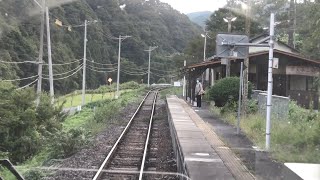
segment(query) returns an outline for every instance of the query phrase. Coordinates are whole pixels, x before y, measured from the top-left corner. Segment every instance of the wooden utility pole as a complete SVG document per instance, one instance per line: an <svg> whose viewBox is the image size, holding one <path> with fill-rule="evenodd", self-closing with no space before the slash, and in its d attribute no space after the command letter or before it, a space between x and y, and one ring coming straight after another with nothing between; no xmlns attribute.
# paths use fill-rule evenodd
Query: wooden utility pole
<svg viewBox="0 0 320 180"><path fill-rule="evenodd" d="M45 15L45 0L42 0L41 3L41 20L40 37L39 57L38 62L39 60L38 69L38 77L37 90L37 94L36 105L38 106L40 102L42 87L42 71L43 55L44 37L44 33Z"/></svg>
<svg viewBox="0 0 320 180"><path fill-rule="evenodd" d="M245 116L246 116L248 100L248 84L249 66L249 57L245 59L244 58L244 63L243 80L243 94L242 105L243 103L242 110L242 115ZM251 0L248 0L247 3L246 13L245 30L246 35L250 38L250 34L251 20Z"/></svg>
<svg viewBox="0 0 320 180"><path fill-rule="evenodd" d="M289 18L288 35L288 45L292 47L294 47L294 32L295 26L294 28L295 14L295 0L290 0L290 5L289 9L290 9L288 13L289 13Z"/></svg>

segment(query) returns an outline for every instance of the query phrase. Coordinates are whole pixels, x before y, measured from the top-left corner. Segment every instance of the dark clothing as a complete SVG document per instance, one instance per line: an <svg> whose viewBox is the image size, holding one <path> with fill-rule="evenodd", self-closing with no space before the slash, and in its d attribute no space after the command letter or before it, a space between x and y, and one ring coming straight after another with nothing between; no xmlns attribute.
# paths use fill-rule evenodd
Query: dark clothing
<svg viewBox="0 0 320 180"><path fill-rule="evenodd" d="M201 107L201 95L198 95L196 96L197 100L197 107Z"/></svg>

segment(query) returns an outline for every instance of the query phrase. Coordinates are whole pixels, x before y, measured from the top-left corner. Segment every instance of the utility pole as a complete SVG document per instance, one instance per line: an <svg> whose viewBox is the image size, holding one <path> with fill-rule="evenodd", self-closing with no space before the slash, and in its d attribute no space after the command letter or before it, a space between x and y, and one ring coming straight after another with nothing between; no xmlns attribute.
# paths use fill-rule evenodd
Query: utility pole
<svg viewBox="0 0 320 180"><path fill-rule="evenodd" d="M85 26L84 33L84 51L83 66L83 74L82 89L82 106L86 105L85 104L85 98L86 82L86 55L87 39L87 20L85 20L84 28Z"/></svg>
<svg viewBox="0 0 320 180"><path fill-rule="evenodd" d="M288 34L288 45L292 47L294 47L294 30L295 26L294 28L295 14L295 0L290 0L290 4L288 13L289 17L289 21Z"/></svg>
<svg viewBox="0 0 320 180"><path fill-rule="evenodd" d="M242 111L242 115L246 116L247 107L248 95L248 83L249 65L249 57L248 57L244 59L244 63L243 80L243 97L242 101L243 106ZM248 0L247 3L246 13L245 30L246 35L250 38L250 34L251 20L250 18L251 14L251 0Z"/></svg>
<svg viewBox="0 0 320 180"><path fill-rule="evenodd" d="M52 105L54 102L54 93L53 76L52 62L51 45L50 31L49 14L49 10L47 6L46 9L46 17L47 31L47 35L48 57L49 73L50 92L51 100Z"/></svg>
<svg viewBox="0 0 320 180"><path fill-rule="evenodd" d="M270 17L270 39L269 44L270 46L269 51L268 70L268 79L267 98L267 102L266 121L266 150L268 151L270 148L270 140L271 122L271 116L272 100L273 82L273 65L274 39L274 26L275 18L273 12Z"/></svg>
<svg viewBox="0 0 320 180"><path fill-rule="evenodd" d="M184 72L183 85L183 97L186 97L186 79L185 74ZM186 60L184 60L184 69L186 66Z"/></svg>
<svg viewBox="0 0 320 180"><path fill-rule="evenodd" d="M119 35L119 38L116 38L119 40L119 44L118 59L118 65L117 80L117 91L115 97L117 100L120 95L119 89L120 79L120 68L121 52L121 42L127 38L132 37L130 36L123 36Z"/></svg>
<svg viewBox="0 0 320 180"><path fill-rule="evenodd" d="M44 35L44 31L45 13L45 0L42 0L41 13L41 19L40 36L40 43L39 52L38 75L37 92L36 106L38 106L40 102L42 87L42 69L43 57L43 53Z"/></svg>
<svg viewBox="0 0 320 180"><path fill-rule="evenodd" d="M231 33L232 25L231 27L232 22L236 20L238 18L236 17L227 17L222 19L224 20L224 21L228 23L228 33ZM226 77L230 77L230 68L231 64L230 59L227 59L226 70Z"/></svg>
<svg viewBox="0 0 320 180"><path fill-rule="evenodd" d="M150 87L150 66L151 56L151 52L157 48L159 47L152 47L150 45L148 50L144 50L148 52L149 52L149 57L148 72L148 87Z"/></svg>

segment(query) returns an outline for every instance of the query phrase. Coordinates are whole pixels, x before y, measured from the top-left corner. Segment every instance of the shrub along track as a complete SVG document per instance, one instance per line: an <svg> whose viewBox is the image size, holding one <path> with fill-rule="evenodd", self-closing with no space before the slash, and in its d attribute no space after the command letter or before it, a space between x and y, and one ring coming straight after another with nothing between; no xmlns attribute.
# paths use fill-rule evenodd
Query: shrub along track
<svg viewBox="0 0 320 180"><path fill-rule="evenodd" d="M94 145L86 148L77 153L71 157L65 160L58 166L59 170L49 177L43 179L92 179L96 173L96 171L100 166L102 162L110 151L113 145L124 129L124 125L128 122L130 118L134 113L138 106L138 104L130 104L122 111L116 119L120 122L107 127L105 131L98 135L94 142ZM177 171L176 164L173 152L165 104L163 100L159 100L157 103L155 116L150 139L150 143L147 156L146 155L145 171L156 172L169 172L174 173ZM167 173L161 173L161 175L144 175L144 179L177 179L172 175L167 175ZM129 179L137 179L133 177ZM116 177L113 179L120 179ZM107 178L110 179L109 175Z"/></svg>

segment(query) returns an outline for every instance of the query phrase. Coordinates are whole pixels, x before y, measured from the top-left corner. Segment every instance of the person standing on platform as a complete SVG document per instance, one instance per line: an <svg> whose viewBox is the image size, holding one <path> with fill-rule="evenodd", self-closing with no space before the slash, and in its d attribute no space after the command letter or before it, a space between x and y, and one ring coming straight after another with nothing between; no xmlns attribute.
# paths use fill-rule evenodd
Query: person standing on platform
<svg viewBox="0 0 320 180"><path fill-rule="evenodd" d="M197 83L195 89L195 93L197 101L197 107L199 107L200 109L201 105L201 99L204 91L203 88L202 83L198 80L200 79L197 79Z"/></svg>

